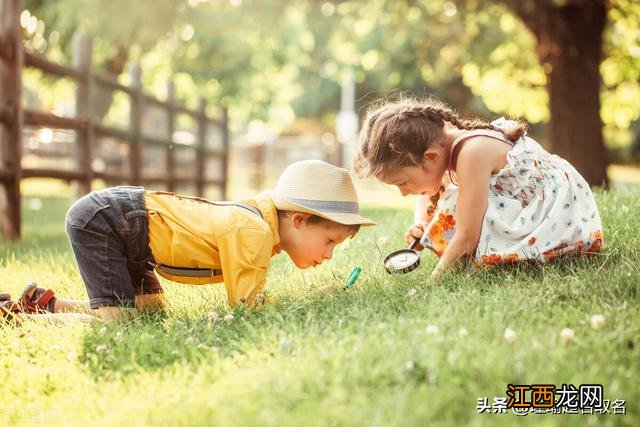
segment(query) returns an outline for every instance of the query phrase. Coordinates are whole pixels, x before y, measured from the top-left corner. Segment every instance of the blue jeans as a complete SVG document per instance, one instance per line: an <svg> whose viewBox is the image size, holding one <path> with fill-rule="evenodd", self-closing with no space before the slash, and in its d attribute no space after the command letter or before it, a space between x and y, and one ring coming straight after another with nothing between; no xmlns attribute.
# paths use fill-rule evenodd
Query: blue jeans
<svg viewBox="0 0 640 427"><path fill-rule="evenodd" d="M162 293L162 288L155 274L150 268L148 262L153 260L149 246L147 210L144 201L144 189L140 187L129 187L121 186L92 192L78 200L68 211L66 217L66 229L78 266L82 278L88 294L91 308L109 306L135 307L135 295L152 294Z"/></svg>

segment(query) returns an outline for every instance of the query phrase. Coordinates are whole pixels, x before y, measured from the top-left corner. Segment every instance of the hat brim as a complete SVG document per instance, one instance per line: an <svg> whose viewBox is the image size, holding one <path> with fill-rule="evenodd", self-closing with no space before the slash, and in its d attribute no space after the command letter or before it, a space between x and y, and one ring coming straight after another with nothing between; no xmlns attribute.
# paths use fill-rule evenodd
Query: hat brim
<svg viewBox="0 0 640 427"><path fill-rule="evenodd" d="M308 213L345 225L353 225L370 226L377 225L376 223L360 215L352 213L334 212L329 212L319 211L291 201L290 200L279 195L273 191L269 191L268 193L278 210L303 212Z"/></svg>

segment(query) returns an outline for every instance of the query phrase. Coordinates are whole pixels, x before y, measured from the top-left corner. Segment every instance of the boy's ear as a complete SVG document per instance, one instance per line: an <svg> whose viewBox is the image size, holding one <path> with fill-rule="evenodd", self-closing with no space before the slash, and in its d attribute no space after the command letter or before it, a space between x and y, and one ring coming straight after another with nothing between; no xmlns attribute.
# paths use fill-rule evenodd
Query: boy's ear
<svg viewBox="0 0 640 427"><path fill-rule="evenodd" d="M311 214L303 212L293 212L291 215L291 222L293 227L295 228L299 228L311 215Z"/></svg>

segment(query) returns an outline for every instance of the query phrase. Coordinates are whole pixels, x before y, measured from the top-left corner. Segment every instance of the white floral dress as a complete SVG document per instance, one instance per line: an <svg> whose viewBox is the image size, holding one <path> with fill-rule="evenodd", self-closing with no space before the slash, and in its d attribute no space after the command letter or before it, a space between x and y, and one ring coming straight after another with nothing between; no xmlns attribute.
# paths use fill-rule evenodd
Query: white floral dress
<svg viewBox="0 0 640 427"><path fill-rule="evenodd" d="M475 267L528 260L547 261L565 253L593 254L600 251L603 243L602 227L599 212L589 186L580 174L565 160L544 150L537 142L525 135L513 143L497 131L473 130L460 135L452 144L452 150L458 143L472 136L479 135L493 137L513 146L507 155L508 164L490 177L488 203L482 226L480 238L474 257ZM448 185L438 202L434 216L426 228L421 243L440 257L455 234L455 213L458 187L453 183ZM509 122L502 118L492 123L496 127L509 126Z"/></svg>

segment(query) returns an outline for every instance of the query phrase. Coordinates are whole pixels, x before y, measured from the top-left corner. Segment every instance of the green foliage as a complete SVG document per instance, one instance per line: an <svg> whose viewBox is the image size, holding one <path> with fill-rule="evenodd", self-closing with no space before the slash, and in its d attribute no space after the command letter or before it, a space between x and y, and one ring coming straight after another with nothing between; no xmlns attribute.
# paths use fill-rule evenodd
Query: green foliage
<svg viewBox="0 0 640 427"><path fill-rule="evenodd" d="M275 301L258 313L227 312L222 286L187 286L163 282L172 307L163 315L143 316L127 324L109 326L76 324L54 325L32 320L19 326L0 325L0 392L4 400L2 419L7 425L53 421L67 425L399 425L500 425L554 423L579 426L592 419L595 424L638 425L640 357L640 217L634 207L640 195L638 187L596 193L605 228L606 252L591 259L565 259L543 266L486 270L473 275L449 274L440 285L425 284L436 259L424 252L421 267L412 274L391 277L382 270L376 242L384 253L403 246L401 235L413 214L406 210L383 208L366 210L381 225L361 231L354 240L340 246L332 262L310 271L297 271L283 255L276 258L269 274L269 290ZM25 241L19 244L0 244L0 273L4 279L2 290L16 294L29 278L52 287L63 297L84 298L84 291L62 228L68 198L41 197L41 207L32 197L25 199ZM606 399L626 399L627 415L580 416L476 414L477 397L505 396L507 383L603 384ZM349 291L313 298L308 291L331 282L342 281L355 264L363 267L363 274ZM603 329L594 329L589 322L594 313L607 316ZM575 338L564 345L559 332L566 327L575 331ZM506 327L517 333L513 344L504 339Z"/></svg>
<svg viewBox="0 0 640 427"><path fill-rule="evenodd" d="M42 36L47 42L40 51L45 51L48 44L60 48L67 59L72 58L73 40L74 34L80 32L95 37L94 59L96 64L103 64L121 47L129 48L134 45L145 51L154 47L160 38L171 36L177 23L181 20L186 9L186 2L173 0L141 0L133 2L122 0L103 1L99 0L23 0L23 9L43 23L33 33L26 27L26 37L31 40L37 35Z"/></svg>
<svg viewBox="0 0 640 427"><path fill-rule="evenodd" d="M607 126L606 131L615 145L629 147L634 135L628 131L633 123L639 121L640 115L640 107L637 100L640 95L640 5L636 2L629 0L617 0L611 2L612 6L609 12L610 24L605 34L606 43L605 52L606 57L600 67L604 87L601 114L604 122ZM635 137L639 137L636 131Z"/></svg>
<svg viewBox="0 0 640 427"><path fill-rule="evenodd" d="M206 96L214 110L219 103L229 106L237 125L255 119L268 122L276 128L286 127L297 117L315 117L330 123L339 105L339 84L349 68L357 73L359 107L372 98L395 96L399 88L419 96L429 93L445 99L463 111L485 115L503 114L524 118L533 124L546 122L549 115L544 71L536 53L536 41L520 21L499 1L391 1L387 0L326 2L269 0L200 1L156 0L137 1L24 0L24 7L37 17L35 24L27 22L25 34L30 45L54 57L70 58L72 34L79 30L95 35L96 64L108 64L124 52L129 59L142 61L144 85L161 98L165 95L167 80L175 75L178 96L192 106L197 105L197 96ZM608 139L615 145L628 146L632 138L628 130L640 115L640 107L636 101L640 92L640 4L631 0L610 1L604 48L605 58L601 66L603 82L602 115Z"/></svg>

